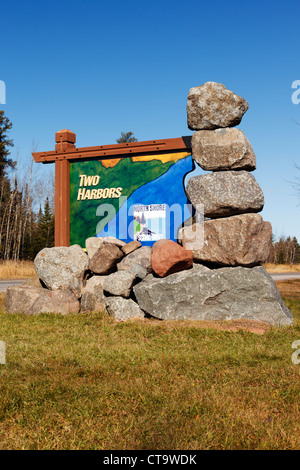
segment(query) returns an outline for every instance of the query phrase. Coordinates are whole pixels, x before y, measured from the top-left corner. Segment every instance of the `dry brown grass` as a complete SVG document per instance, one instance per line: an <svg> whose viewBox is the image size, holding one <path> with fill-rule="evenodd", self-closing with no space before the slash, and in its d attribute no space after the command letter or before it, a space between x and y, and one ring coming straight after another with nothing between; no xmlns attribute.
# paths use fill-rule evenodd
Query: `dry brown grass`
<svg viewBox="0 0 300 470"><path fill-rule="evenodd" d="M300 272L300 264L291 265L287 264L288 265L282 264L277 264L267 263L263 265L267 272L270 273L283 273L296 272Z"/></svg>
<svg viewBox="0 0 300 470"><path fill-rule="evenodd" d="M285 297L293 299L299 299L300 301L300 280L298 279L296 280L295 280L276 281L276 284L283 298L284 297Z"/></svg>
<svg viewBox="0 0 300 470"><path fill-rule="evenodd" d="M0 279L16 279L29 278L35 275L35 273L33 261L15 261L9 260L7 261L0 261ZM272 273L300 272L300 264L292 265L278 265L270 263L267 263L263 265L267 272Z"/></svg>
<svg viewBox="0 0 300 470"><path fill-rule="evenodd" d="M35 275L34 265L33 261L16 261L8 260L6 261L0 261L0 279L22 279L29 278Z"/></svg>

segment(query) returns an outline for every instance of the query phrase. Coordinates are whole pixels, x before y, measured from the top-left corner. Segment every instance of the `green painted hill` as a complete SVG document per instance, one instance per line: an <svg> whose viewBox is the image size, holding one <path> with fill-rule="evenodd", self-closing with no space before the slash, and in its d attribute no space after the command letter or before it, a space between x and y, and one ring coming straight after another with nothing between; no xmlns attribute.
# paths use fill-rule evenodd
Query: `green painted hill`
<svg viewBox="0 0 300 470"><path fill-rule="evenodd" d="M115 167L105 168L99 160L80 162L75 162L70 164L70 244L79 244L84 247L86 238L96 235L96 227L100 220L96 215L97 206L102 203L112 204L117 214L119 207L119 198L95 199L77 200L78 190L84 187L79 187L80 175L85 175L89 176L96 175L100 176L99 185L88 187L85 189L113 188L122 187L122 196L129 198L134 191L145 184L156 179L166 172L176 161L172 161L164 163L158 160L134 162L129 158L124 158ZM108 222L107 217L98 227L97 234Z"/></svg>

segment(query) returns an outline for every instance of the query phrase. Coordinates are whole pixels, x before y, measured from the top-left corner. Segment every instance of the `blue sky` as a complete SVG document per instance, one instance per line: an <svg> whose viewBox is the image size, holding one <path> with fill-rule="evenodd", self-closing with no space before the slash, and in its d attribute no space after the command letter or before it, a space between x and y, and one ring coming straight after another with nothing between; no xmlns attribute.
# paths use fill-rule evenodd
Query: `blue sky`
<svg viewBox="0 0 300 470"><path fill-rule="evenodd" d="M300 80L299 1L264 0L247 2L235 1L192 1L188 0L116 1L101 0L95 1L34 1L12 0L1 4L0 14L2 43L1 50L0 79L6 83L6 105L0 105L14 125L10 135L16 143L11 155L26 159L35 146L36 151L53 150L55 132L63 128L71 129L77 136L77 147L115 143L122 131L132 131L139 140L161 139L193 134L187 127L186 105L189 89L209 81L220 82L249 101L249 109L239 126L250 140L257 157L257 170L253 173L264 192L266 204L261 215L271 222L276 236L296 236L300 241L300 204L290 183L297 174L293 163L300 163L300 106L292 103L292 81ZM45 175L50 168L44 167Z"/></svg>

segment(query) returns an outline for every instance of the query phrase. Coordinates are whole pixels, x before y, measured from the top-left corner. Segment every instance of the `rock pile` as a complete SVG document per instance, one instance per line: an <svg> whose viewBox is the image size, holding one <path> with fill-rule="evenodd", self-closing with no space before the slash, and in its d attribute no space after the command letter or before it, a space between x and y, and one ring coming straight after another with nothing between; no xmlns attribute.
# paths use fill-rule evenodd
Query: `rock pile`
<svg viewBox="0 0 300 470"><path fill-rule="evenodd" d="M141 318L150 317L171 320L228 320L239 319L257 321L272 325L290 325L293 321L291 314L281 299L279 292L274 282L261 265L253 268L238 267L216 268L212 269L202 264L193 262L192 252L169 240L160 240L151 247L142 247L140 243L119 245L120 240L95 239L92 243L98 245L95 250L85 253L79 245L68 247L45 248L39 252L35 259L36 278L26 281L23 285L8 287L6 299L6 312L11 313L38 314L45 313L75 314L105 311L117 321L122 321L137 317ZM68 264L71 256L73 262ZM89 239L85 245L89 247Z"/></svg>
<svg viewBox="0 0 300 470"><path fill-rule="evenodd" d="M79 246L47 248L40 251L34 261L37 277L21 285L8 288L6 299L6 312L36 314L44 312L69 313L105 311L117 320L123 321L135 317L153 317L164 320L249 320L262 322L269 325L289 325L293 323L292 315L283 302L275 283L262 266L269 253L272 231L270 222L265 222L257 212L262 210L264 203L263 193L251 172L256 168L256 159L251 145L241 130L231 128L240 123L249 103L220 84L209 82L204 85L190 90L187 108L189 128L197 131L192 135L192 157L202 168L212 172L190 178L186 190L188 196L193 205L204 204L204 221L203 246L194 241L197 226L193 224L184 226L181 230L179 243L168 240L158 240L152 247L142 246L140 242L134 241L127 244L112 237L100 238L93 237L86 240L86 252Z"/></svg>

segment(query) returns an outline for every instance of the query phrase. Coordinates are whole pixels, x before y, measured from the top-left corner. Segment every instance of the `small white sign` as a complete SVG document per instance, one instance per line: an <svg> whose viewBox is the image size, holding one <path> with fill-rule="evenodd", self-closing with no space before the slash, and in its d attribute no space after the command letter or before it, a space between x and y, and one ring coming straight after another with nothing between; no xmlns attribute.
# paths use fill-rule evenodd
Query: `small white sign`
<svg viewBox="0 0 300 470"><path fill-rule="evenodd" d="M134 205L134 240L141 241L155 241L166 238L166 204L150 204L148 205Z"/></svg>

